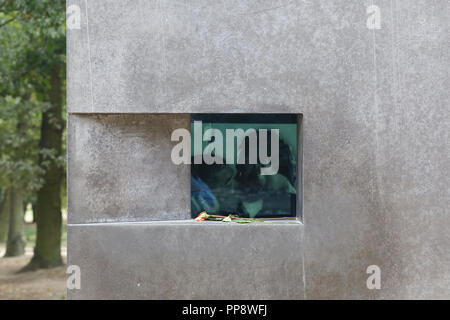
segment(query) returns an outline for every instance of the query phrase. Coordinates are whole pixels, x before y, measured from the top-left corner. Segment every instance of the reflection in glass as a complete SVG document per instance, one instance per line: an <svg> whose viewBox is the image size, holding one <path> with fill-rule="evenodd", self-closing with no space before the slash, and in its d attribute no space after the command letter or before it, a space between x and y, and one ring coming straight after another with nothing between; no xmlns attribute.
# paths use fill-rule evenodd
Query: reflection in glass
<svg viewBox="0 0 450 320"><path fill-rule="evenodd" d="M217 214L221 215L236 214L242 217L296 217L296 204L297 192L296 188L297 170L297 115L285 114L194 114L191 119L191 216L196 217L201 211L206 211L210 214ZM215 129L221 131L223 138L223 150L213 150L217 162L209 165L203 161L199 164L194 163L203 159L198 147L195 152L194 127L194 121L202 121L202 137L207 129ZM241 129L245 131L252 128L257 131L257 142L256 146L257 162L253 164L249 163L250 150L248 137L239 143L238 139L234 139L234 163L227 162L227 152L231 152L226 147L226 129ZM271 135L271 129L278 129L279 145L279 164L278 173L271 175L261 175L261 168L269 165L262 164L259 155L260 143L267 143L268 156L272 154ZM245 164L237 164L237 159L245 150ZM260 129L267 129L267 141L262 141ZM210 140L202 141L202 151L213 141L214 137Z"/></svg>

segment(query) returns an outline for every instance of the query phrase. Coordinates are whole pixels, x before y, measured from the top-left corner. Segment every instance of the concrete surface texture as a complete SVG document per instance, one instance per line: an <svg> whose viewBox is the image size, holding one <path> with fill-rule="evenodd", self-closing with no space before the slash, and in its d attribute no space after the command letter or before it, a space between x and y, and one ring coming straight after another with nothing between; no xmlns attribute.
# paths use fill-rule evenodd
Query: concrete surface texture
<svg viewBox="0 0 450 320"><path fill-rule="evenodd" d="M93 1L69 0L66 5L80 8L80 26L67 31L68 87L68 116L69 264L79 264L82 275L81 290L69 290L68 298L260 298L305 299L394 298L450 298L450 195L449 26L449 2L444 0L316 1L187 1ZM189 168L170 163L171 128L186 126L191 112L286 112L303 114L303 224L232 225L222 226L168 221L189 217ZM378 265L381 270L381 290L369 290L366 285L368 265ZM373 4L379 8L380 25L373 28L373 19Z"/></svg>
<svg viewBox="0 0 450 320"><path fill-rule="evenodd" d="M75 223L160 220L190 219L190 166L173 164L171 160L171 150L174 144L170 139L173 129L190 127L189 115L117 115L72 115L69 119L69 143L68 155L69 161L68 180L74 183L69 183L69 193L68 210L78 214L68 215L68 223Z"/></svg>
<svg viewBox="0 0 450 320"><path fill-rule="evenodd" d="M93 226L73 226L69 238L74 244L71 248L71 264L76 263L81 268L81 290L70 290L71 299L121 299L125 298L148 299L230 299L247 299L257 297L263 299L304 299L303 273L300 267L303 255L302 235L298 222L262 225L242 224L230 224L219 222L196 223L192 221L182 222L178 221L161 223L105 223Z"/></svg>

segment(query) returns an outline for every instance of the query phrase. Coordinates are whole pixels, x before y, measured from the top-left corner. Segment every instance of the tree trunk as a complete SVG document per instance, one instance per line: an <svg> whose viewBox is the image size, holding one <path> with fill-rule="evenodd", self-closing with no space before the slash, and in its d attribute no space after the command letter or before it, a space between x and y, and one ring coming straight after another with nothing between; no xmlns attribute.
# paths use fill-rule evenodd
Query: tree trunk
<svg viewBox="0 0 450 320"><path fill-rule="evenodd" d="M0 243L5 243L7 238L8 231L9 213L9 189L5 189L4 192L1 204L0 205Z"/></svg>
<svg viewBox="0 0 450 320"><path fill-rule="evenodd" d="M22 189L14 187L11 187L9 191L8 201L9 203L9 225L7 243L5 257L22 256L25 252L25 247L26 241L24 233L24 213L23 208L24 194Z"/></svg>
<svg viewBox="0 0 450 320"><path fill-rule="evenodd" d="M43 112L39 147L41 151L50 149L54 151L55 155L50 158L40 153L39 160L40 167L45 168L44 181L43 185L37 194L37 200L36 207L38 214L36 218L37 231L36 244L34 251L34 255L30 263L24 270L31 270L41 268L49 268L62 265L61 250L62 217L61 212L61 184L63 180L64 170L59 158L62 156L62 138L64 126L64 121L62 117L63 95L63 81L60 74L60 66L58 65L52 69L50 77L50 101L51 107Z"/></svg>

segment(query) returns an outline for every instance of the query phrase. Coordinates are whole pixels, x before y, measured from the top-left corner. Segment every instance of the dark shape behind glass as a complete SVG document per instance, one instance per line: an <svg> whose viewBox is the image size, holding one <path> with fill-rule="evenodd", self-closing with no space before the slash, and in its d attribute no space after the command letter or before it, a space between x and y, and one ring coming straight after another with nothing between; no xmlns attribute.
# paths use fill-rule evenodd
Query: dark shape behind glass
<svg viewBox="0 0 450 320"><path fill-rule="evenodd" d="M218 214L223 215L236 214L242 217L295 217L297 192L296 188L297 170L297 116L286 114L194 114L191 119L192 151L194 144L193 125L194 121L202 121L203 133L208 128L218 129L223 133L224 141L224 154L215 156L224 160L222 164L195 164L194 158L202 156L192 152L191 171L191 216L195 217L202 211L206 211L210 214ZM261 164L258 158L257 164L249 164L249 155L248 136L245 140L245 164L226 163L226 152L225 143L226 129L245 129L256 128L258 143L260 138L258 129L268 129L267 143L269 156L272 151L270 129L279 129L279 168L277 173L273 175L261 175ZM203 142L203 149L210 142ZM258 147L257 154L259 154L259 142Z"/></svg>

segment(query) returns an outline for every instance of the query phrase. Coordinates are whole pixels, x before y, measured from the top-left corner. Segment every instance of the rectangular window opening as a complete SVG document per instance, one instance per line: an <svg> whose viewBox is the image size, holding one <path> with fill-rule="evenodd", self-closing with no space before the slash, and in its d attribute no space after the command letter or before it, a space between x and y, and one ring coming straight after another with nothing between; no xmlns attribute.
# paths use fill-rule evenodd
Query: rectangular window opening
<svg viewBox="0 0 450 320"><path fill-rule="evenodd" d="M246 218L302 218L302 173L301 114L191 114L191 215L194 219L202 210L212 214L225 216L231 214Z"/></svg>

